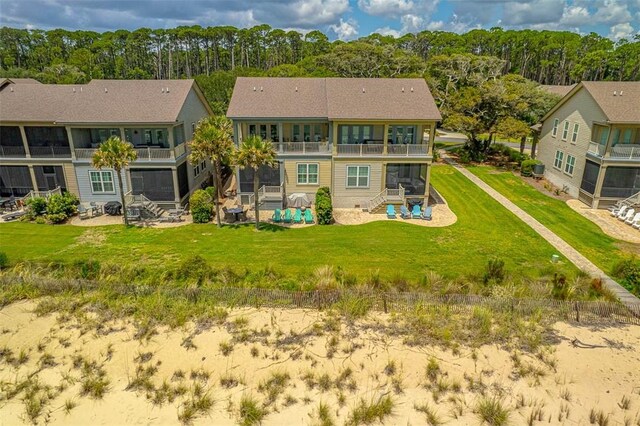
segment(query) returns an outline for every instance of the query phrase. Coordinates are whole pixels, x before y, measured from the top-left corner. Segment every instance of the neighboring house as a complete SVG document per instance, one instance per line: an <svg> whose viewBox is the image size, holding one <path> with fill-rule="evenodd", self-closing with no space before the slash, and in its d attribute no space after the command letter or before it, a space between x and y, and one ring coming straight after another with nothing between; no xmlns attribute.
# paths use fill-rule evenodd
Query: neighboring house
<svg viewBox="0 0 640 426"><path fill-rule="evenodd" d="M162 206L175 206L185 201L191 190L196 189L207 177L207 163L193 167L186 161L186 141L191 140L195 124L202 118L213 113L194 80L92 80L89 84L67 85L41 84L31 79L2 79L0 83L0 195L21 197L33 190L45 191L58 187L77 194L82 201L108 201L120 199L117 182L112 170L96 170L91 164L92 157L100 143L114 135L132 143L139 157L126 170L125 191L143 195Z"/></svg>
<svg viewBox="0 0 640 426"><path fill-rule="evenodd" d="M569 93L574 87L575 89L576 84L571 84L573 85L540 85L539 88L549 93L563 97Z"/></svg>
<svg viewBox="0 0 640 426"><path fill-rule="evenodd" d="M603 82L582 82L575 86L542 120L538 158L546 165L545 176L555 185L568 191L570 195L578 198L593 208L605 208L617 202L640 192L640 82Z"/></svg>
<svg viewBox="0 0 640 426"><path fill-rule="evenodd" d="M294 78L237 78L227 115L234 123L235 141L239 144L245 136L255 134L272 141L278 154L278 165L272 168L264 167L260 172L260 202L267 207L282 207L287 195L304 192L312 201L318 188L324 185L331 188L334 206L341 208L361 208L375 211L388 202L404 203L409 199L424 200L429 194L429 181L436 124L442 118L424 79ZM239 194L249 200L253 191L253 171L241 168L238 172Z"/></svg>

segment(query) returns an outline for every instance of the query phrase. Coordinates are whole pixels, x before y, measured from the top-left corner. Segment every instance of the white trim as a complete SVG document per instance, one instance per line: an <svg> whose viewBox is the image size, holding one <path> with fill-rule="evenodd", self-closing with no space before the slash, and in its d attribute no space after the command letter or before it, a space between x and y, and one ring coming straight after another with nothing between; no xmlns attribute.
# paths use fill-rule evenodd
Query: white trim
<svg viewBox="0 0 640 426"><path fill-rule="evenodd" d="M576 157L572 155L568 154L567 155L566 160L564 164L563 171L563 173L569 176L573 176L573 173L575 169L575 165ZM570 159L574 159L573 160L572 164L568 164ZM566 171L570 166L571 168L571 172Z"/></svg>
<svg viewBox="0 0 640 426"><path fill-rule="evenodd" d="M371 166L367 165L351 164L346 166L346 173L345 177L346 181L345 184L345 188L350 189L366 189L370 188L370 182ZM356 177L355 175L356 181L356 186L349 185L349 167L357 167ZM367 185L365 186L359 185L359 179L365 176L360 176L360 168L367 168Z"/></svg>
<svg viewBox="0 0 640 426"><path fill-rule="evenodd" d="M563 166L564 160L564 152L557 149L555 153L553 167L558 170L561 171ZM560 154L559 158L558 159L558 154Z"/></svg>
<svg viewBox="0 0 640 426"><path fill-rule="evenodd" d="M565 120L563 125L562 136L562 140L567 142L569 130L570 124L568 120Z"/></svg>
<svg viewBox="0 0 640 426"><path fill-rule="evenodd" d="M557 137L558 130L559 124L559 119L555 118L557 119L554 119L554 122L552 130L551 136L555 138L556 137Z"/></svg>
<svg viewBox="0 0 640 426"><path fill-rule="evenodd" d="M315 186L319 186L320 168L319 163L315 162L300 162L296 164L296 185ZM314 164L317 168L316 174L316 182L309 182L309 177L311 174L309 171L309 166ZM300 182L300 175L299 168L300 164L306 166L306 171L303 175L306 176L306 182Z"/></svg>
<svg viewBox="0 0 640 426"><path fill-rule="evenodd" d="M579 123L574 123L573 132L572 131L571 143L576 145L578 136L579 128Z"/></svg>
<svg viewBox="0 0 640 426"><path fill-rule="evenodd" d="M88 170L89 180L90 189L92 194L104 194L108 195L112 194L116 194L116 189L115 184L114 175L113 171L109 170ZM112 191L104 191L104 184L109 180L105 181L102 177L108 174L111 178L110 182L112 187ZM103 190L100 191L94 191L94 183L99 184ZM92 173L97 173L100 179L99 181L94 181L92 178Z"/></svg>

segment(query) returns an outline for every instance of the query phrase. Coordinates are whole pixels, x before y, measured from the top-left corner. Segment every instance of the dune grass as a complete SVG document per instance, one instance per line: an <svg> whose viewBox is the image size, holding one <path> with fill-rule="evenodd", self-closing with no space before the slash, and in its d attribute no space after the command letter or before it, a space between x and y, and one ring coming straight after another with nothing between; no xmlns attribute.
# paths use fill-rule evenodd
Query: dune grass
<svg viewBox="0 0 640 426"><path fill-rule="evenodd" d="M449 166L440 165L433 168L432 183L448 202L459 219L454 225L442 228L427 228L412 225L400 219L396 222L376 222L354 226L317 226L298 229L288 229L265 224L261 232L255 232L251 225L228 226L218 229L212 224L159 229L116 226L86 228L67 225L52 226L26 223L8 223L0 225L0 251L6 252L11 263L26 261L66 263L93 260L104 263L147 265L153 267L176 263L191 256L200 255L214 267L238 270L272 268L280 273L292 276L308 276L321 265L331 265L363 278L375 273L386 279L398 278L417 279L429 269L448 278L480 273L490 258L498 257L504 260L506 269L517 275L535 277L539 270L549 266L549 259L556 250L519 219ZM577 270L564 259L559 272L573 273Z"/></svg>
<svg viewBox="0 0 640 426"><path fill-rule="evenodd" d="M614 265L630 255L640 254L640 244L633 244L620 241L607 235L595 224L572 209L564 202L542 193L511 172L497 172L496 168L489 166L470 166L469 170L500 193L509 199L563 239L604 271L610 274Z"/></svg>

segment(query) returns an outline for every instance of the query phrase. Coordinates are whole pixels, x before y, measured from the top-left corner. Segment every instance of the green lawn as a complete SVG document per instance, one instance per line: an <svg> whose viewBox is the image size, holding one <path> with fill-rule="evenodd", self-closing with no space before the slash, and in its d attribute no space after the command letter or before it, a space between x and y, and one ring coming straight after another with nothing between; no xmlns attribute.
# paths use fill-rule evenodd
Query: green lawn
<svg viewBox="0 0 640 426"><path fill-rule="evenodd" d="M640 254L640 244L633 244L620 241L607 235L595 224L572 209L564 202L551 197L540 192L518 176L510 172L499 172L492 166L473 166L467 168L473 173L550 229L607 273L609 273L614 263L632 254Z"/></svg>
<svg viewBox="0 0 640 426"><path fill-rule="evenodd" d="M319 266L330 264L363 278L377 269L384 278L402 277L416 280L427 268L449 277L481 273L488 259L496 255L505 260L507 269L513 273L534 276L543 268L548 267L550 257L556 251L531 229L451 167L442 165L433 168L432 183L442 194L458 217L458 223L445 228L425 228L402 222L377 222L355 226L319 226L297 229L287 229L271 226L260 232L255 232L252 225L230 226L218 229L213 225L190 225L176 228L154 229L125 228L121 226L86 228L65 225L55 226L21 223L0 224L0 250L7 253L11 262L22 260L52 261L97 260L103 263L136 262L149 265L162 265L197 253L219 267L231 267L238 270L272 267L277 271L294 276L308 274ZM564 261L560 268L573 273L575 268Z"/></svg>

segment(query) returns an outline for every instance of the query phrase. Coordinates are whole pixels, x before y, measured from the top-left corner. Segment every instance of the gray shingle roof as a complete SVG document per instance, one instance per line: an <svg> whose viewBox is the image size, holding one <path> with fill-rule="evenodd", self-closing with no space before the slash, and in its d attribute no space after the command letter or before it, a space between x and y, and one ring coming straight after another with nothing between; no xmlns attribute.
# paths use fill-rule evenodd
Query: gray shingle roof
<svg viewBox="0 0 640 426"><path fill-rule="evenodd" d="M541 89L553 94L563 97L573 89L576 85L577 84L574 84L570 85L543 85L539 86L540 88Z"/></svg>
<svg viewBox="0 0 640 426"><path fill-rule="evenodd" d="M591 95L607 117L610 122L633 123L640 123L640 82L586 81L581 84Z"/></svg>
<svg viewBox="0 0 640 426"><path fill-rule="evenodd" d="M335 120L361 119L416 120L441 120L441 116L424 79L307 78L245 78L239 77L236 83L227 114L230 118L278 118L311 118Z"/></svg>
<svg viewBox="0 0 640 426"><path fill-rule="evenodd" d="M14 84L0 92L0 121L9 122L46 122L69 123L166 123L175 122L189 92L194 84L194 80L93 80L89 83L81 85L31 84Z"/></svg>

